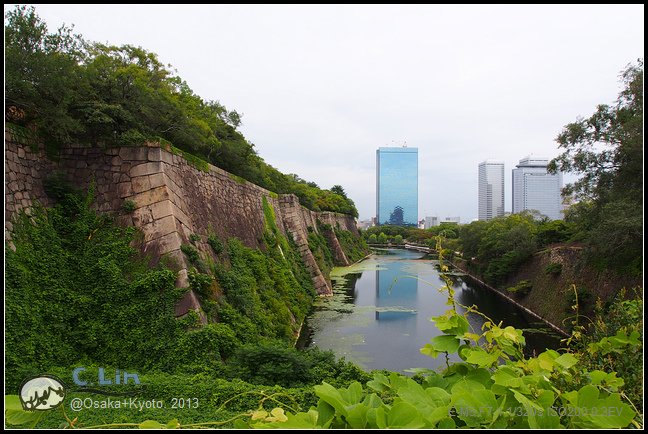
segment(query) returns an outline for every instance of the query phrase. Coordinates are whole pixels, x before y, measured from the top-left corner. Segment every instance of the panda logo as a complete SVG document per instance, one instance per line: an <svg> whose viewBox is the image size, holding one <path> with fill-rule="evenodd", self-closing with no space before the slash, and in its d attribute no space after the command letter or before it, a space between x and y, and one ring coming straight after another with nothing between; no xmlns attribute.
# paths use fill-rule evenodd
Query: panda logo
<svg viewBox="0 0 648 434"><path fill-rule="evenodd" d="M31 378L24 381L20 389L20 400L24 410L28 411L41 410L47 410L55 408L61 404L65 397L65 389L61 380L51 375L39 375L41 376Z"/></svg>

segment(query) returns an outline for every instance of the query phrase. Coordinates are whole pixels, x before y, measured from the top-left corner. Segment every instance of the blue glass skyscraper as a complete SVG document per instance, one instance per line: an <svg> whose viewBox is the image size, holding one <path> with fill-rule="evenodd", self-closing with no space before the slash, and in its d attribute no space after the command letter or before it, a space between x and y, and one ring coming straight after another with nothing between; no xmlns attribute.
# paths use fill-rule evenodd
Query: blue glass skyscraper
<svg viewBox="0 0 648 434"><path fill-rule="evenodd" d="M376 221L378 225L388 224L410 226L418 226L418 149L405 147L381 147L377 150L376 157Z"/></svg>

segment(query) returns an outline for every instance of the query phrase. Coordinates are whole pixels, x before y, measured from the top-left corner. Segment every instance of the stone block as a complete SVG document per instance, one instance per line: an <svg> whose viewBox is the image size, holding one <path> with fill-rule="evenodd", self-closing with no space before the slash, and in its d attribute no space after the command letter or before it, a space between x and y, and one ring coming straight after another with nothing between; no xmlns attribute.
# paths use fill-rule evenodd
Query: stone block
<svg viewBox="0 0 648 434"><path fill-rule="evenodd" d="M117 191L118 195L122 198L127 197L133 195L133 190L130 182L122 182L118 184L117 185Z"/></svg>
<svg viewBox="0 0 648 434"><path fill-rule="evenodd" d="M200 305L196 296L192 291L188 291L175 306L175 316L180 317L186 315L190 311L194 311L201 312ZM188 287L189 285L188 280L185 275L180 275L180 271L176 280L176 287ZM185 271L186 275L186 270L182 270Z"/></svg>
<svg viewBox="0 0 648 434"><path fill-rule="evenodd" d="M143 227L150 224L154 222L154 218L150 206L145 206L137 209L131 214L134 224L138 227Z"/></svg>
<svg viewBox="0 0 648 434"><path fill-rule="evenodd" d="M156 162L161 161L161 155L162 151L161 148L157 147L158 148L152 148L152 147L148 149L148 161L151 162Z"/></svg>
<svg viewBox="0 0 648 434"><path fill-rule="evenodd" d="M132 188L134 193L140 193L151 189L150 180L149 182L149 177L145 175L146 176L142 176L132 177L131 182Z"/></svg>
<svg viewBox="0 0 648 434"><path fill-rule="evenodd" d="M25 150L21 147L19 148L18 149L18 157L22 159L25 158Z"/></svg>
<svg viewBox="0 0 648 434"><path fill-rule="evenodd" d="M170 165L173 164L173 154L165 150L161 150L161 154L160 155L161 161Z"/></svg>
<svg viewBox="0 0 648 434"><path fill-rule="evenodd" d="M155 220L151 223L144 225L140 227L144 235L144 241L147 242L157 239L169 234L178 232L175 216L170 215L157 220Z"/></svg>
<svg viewBox="0 0 648 434"><path fill-rule="evenodd" d="M189 218L177 205L173 204L171 204L172 212L180 222L187 226L191 227L191 222Z"/></svg>
<svg viewBox="0 0 648 434"><path fill-rule="evenodd" d="M134 201L138 207L149 205L158 202L169 199L169 192L165 186L161 186L135 195L129 198Z"/></svg>
<svg viewBox="0 0 648 434"><path fill-rule="evenodd" d="M179 234L176 232L172 232L153 241L147 244L146 250L154 249L161 255L175 250L179 250L181 246L181 242Z"/></svg>
<svg viewBox="0 0 648 434"><path fill-rule="evenodd" d="M130 169L129 174L132 177L148 175L161 172L161 166L160 162L146 162L148 163L139 164L135 166Z"/></svg>
<svg viewBox="0 0 648 434"><path fill-rule="evenodd" d="M157 173L148 176L149 178L150 188L153 188L161 186L166 184L167 183L166 176L164 173Z"/></svg>
<svg viewBox="0 0 648 434"><path fill-rule="evenodd" d="M167 216L174 214L174 211L172 203L170 201L166 200L149 205L152 215L154 219L160 219Z"/></svg>
<svg viewBox="0 0 648 434"><path fill-rule="evenodd" d="M121 147L119 154L122 160L127 161L146 161L148 158L148 147Z"/></svg>

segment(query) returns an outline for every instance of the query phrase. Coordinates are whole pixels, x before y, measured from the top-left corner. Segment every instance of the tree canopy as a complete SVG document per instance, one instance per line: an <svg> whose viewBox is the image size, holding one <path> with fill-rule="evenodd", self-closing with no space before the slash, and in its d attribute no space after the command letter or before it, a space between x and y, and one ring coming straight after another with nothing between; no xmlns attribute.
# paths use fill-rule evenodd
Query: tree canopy
<svg viewBox="0 0 648 434"><path fill-rule="evenodd" d="M586 119L580 118L564 127L556 140L563 153L550 162L549 170L553 172L558 170L580 174L580 179L574 183L566 186L563 193L567 195L573 194L580 202L570 208L566 215L566 220L573 222L581 229L581 238L591 246L591 258L603 266L610 266L630 273L640 273L642 261L643 213L643 59L639 59L636 64L629 64L620 76L623 87L614 105L600 104L593 115Z"/></svg>
<svg viewBox="0 0 648 434"><path fill-rule="evenodd" d="M33 131L52 153L71 142L103 147L143 144L146 140L167 142L208 162L276 193L297 195L303 205L317 211L333 211L358 216L355 205L340 186L325 190L296 176L283 174L265 162L257 153L255 147L237 129L241 124L241 114L227 108L217 101L206 101L192 91L186 82L172 72L170 65L163 65L155 54L131 45L115 46L87 41L64 25L54 33L49 33L46 25L37 15L33 7L19 6L5 14L5 119Z"/></svg>

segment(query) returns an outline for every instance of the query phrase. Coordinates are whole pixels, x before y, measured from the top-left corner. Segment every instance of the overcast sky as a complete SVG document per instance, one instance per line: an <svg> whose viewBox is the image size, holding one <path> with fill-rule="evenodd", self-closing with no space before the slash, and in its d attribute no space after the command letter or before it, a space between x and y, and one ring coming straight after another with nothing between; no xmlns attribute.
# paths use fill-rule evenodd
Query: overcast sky
<svg viewBox="0 0 648 434"><path fill-rule="evenodd" d="M64 22L88 40L118 45L131 44L156 53L164 64L170 64L203 100L215 100L243 114L242 132L267 162L285 173L294 173L325 188L340 183L357 205L362 220L375 216L375 151L379 146L406 145L419 148L419 216L460 216L463 223L477 218L477 165L486 158L505 161L506 210L511 211L511 171L520 159L530 154L552 158L560 153L554 140L564 125L594 113L597 104L614 102L620 90L619 72L644 54L644 5L376 5L372 6L304 5L35 5L36 11L52 32Z"/></svg>

